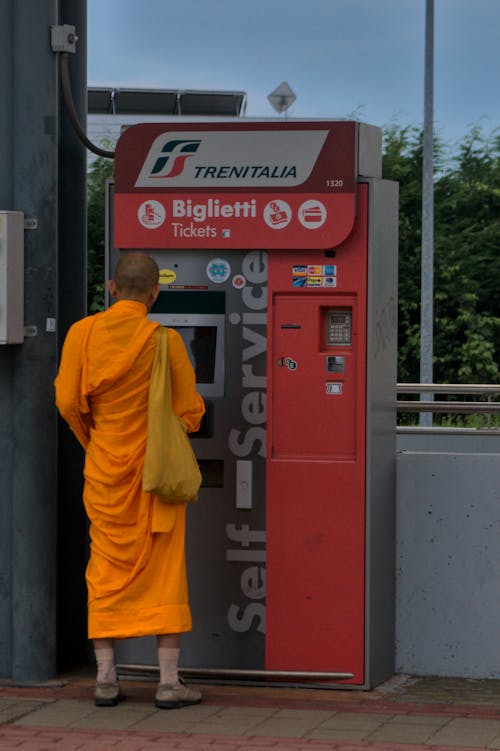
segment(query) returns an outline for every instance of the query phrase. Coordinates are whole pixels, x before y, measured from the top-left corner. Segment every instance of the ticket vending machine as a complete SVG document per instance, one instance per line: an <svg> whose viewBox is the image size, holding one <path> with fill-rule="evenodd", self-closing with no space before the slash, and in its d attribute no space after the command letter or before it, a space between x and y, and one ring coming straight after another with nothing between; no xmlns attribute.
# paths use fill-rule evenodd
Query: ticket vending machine
<svg viewBox="0 0 500 751"><path fill-rule="evenodd" d="M207 415L199 433L192 440L202 470L203 484L198 505L189 509L187 551L194 631L183 638L181 666L202 675L362 688L372 687L392 674L394 649L394 531L397 237L397 185L381 179L381 136L379 128L348 121L270 121L144 124L127 128L116 145L116 184L110 193L108 270L110 274L121 253L144 249L159 262L161 291L150 317L181 332L195 368L198 386L207 403ZM118 650L121 663L155 664L153 639L125 641Z"/></svg>

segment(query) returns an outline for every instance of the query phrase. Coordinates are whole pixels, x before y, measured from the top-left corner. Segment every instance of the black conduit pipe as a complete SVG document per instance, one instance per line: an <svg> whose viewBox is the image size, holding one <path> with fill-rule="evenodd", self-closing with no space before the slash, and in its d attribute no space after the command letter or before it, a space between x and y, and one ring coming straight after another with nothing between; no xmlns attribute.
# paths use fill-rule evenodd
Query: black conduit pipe
<svg viewBox="0 0 500 751"><path fill-rule="evenodd" d="M99 156L112 159L115 159L115 152L103 149L97 146L90 141L80 125L72 96L69 72L69 53L59 53L60 63L60 71L63 96L71 122L78 136L87 149Z"/></svg>

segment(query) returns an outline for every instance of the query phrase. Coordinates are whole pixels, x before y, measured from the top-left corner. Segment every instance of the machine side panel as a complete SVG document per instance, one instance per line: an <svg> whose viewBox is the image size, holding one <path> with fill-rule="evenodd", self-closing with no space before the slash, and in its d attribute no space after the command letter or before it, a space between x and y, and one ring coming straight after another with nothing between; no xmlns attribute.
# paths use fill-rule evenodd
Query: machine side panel
<svg viewBox="0 0 500 751"><path fill-rule="evenodd" d="M392 676L394 669L395 533L396 396L397 366L397 275L398 253L398 183L381 180L370 180L369 185L368 276L367 354L367 567L366 672L369 688Z"/></svg>

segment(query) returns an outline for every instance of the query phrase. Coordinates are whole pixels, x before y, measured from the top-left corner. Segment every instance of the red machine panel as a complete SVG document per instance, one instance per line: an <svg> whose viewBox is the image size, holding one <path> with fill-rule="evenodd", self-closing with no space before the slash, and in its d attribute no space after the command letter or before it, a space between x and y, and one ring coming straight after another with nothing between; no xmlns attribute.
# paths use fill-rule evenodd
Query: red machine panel
<svg viewBox="0 0 500 751"><path fill-rule="evenodd" d="M358 403L356 355L357 331L357 310L355 297L341 295L331 296L304 293L292 295L275 294L272 338L274 346L272 407L275 426L271 451L273 459L309 458L314 459L355 459L357 451L356 438L357 421L355 412L363 406ZM341 325L342 320L350 338L339 336L334 338L332 329Z"/></svg>
<svg viewBox="0 0 500 751"><path fill-rule="evenodd" d="M268 374L267 551L267 596L266 669L345 673L352 676L345 681L356 685L364 682L365 527L367 205L366 185L359 188L358 216L352 234L330 254L274 253L269 257L269 283L271 300Z"/></svg>

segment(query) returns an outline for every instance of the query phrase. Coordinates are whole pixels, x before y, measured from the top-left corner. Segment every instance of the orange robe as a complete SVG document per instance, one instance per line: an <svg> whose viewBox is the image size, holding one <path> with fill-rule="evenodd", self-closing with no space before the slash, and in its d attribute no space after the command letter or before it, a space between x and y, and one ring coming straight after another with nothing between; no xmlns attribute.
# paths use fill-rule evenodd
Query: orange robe
<svg viewBox="0 0 500 751"><path fill-rule="evenodd" d="M139 302L123 300L117 302L104 312L80 320L70 328L64 344L60 367L55 383L57 407L86 452L84 472L84 503L90 522L91 552L86 574L88 590L88 638L122 638L189 631L191 627L185 561L185 505L168 505L141 488L147 431L147 413L149 382L156 345L155 331L158 325L148 320L146 306ZM174 410L192 432L197 430L204 411L203 398L195 391L195 376L181 337L176 331L168 329L168 342Z"/></svg>

